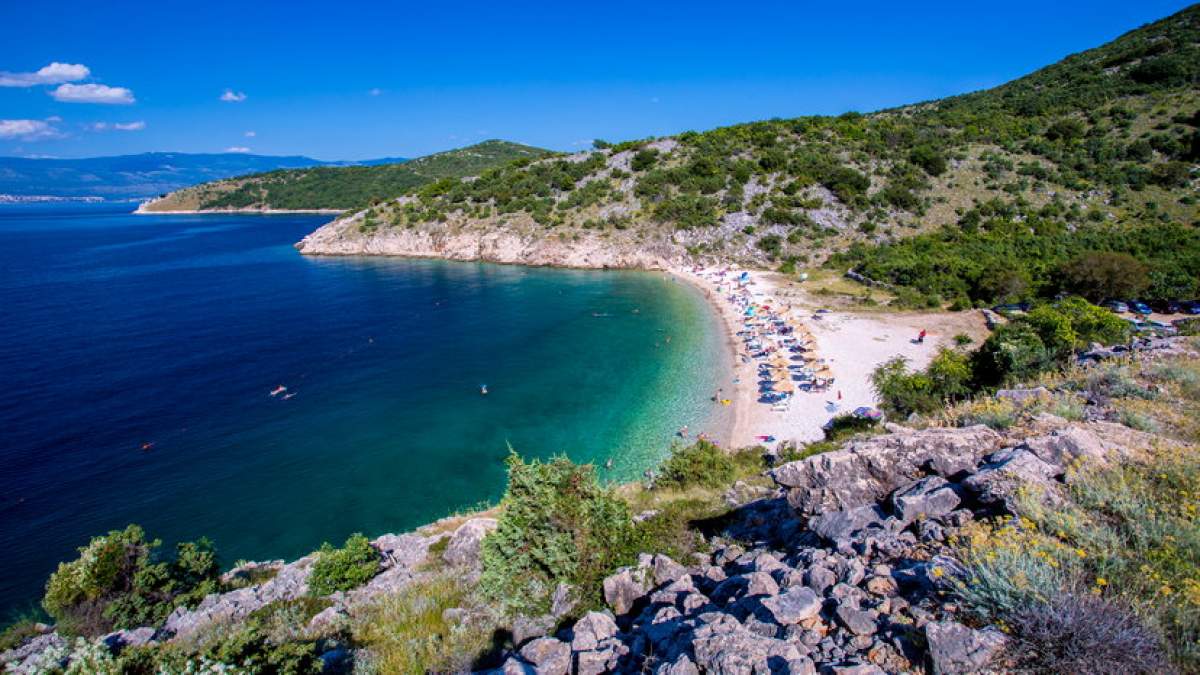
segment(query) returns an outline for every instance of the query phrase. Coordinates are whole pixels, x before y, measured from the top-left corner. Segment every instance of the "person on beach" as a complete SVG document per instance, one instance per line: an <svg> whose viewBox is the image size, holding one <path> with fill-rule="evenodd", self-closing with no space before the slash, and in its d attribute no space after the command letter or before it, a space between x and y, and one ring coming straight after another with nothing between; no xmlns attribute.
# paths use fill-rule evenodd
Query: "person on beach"
<svg viewBox="0 0 1200 675"><path fill-rule="evenodd" d="M925 329L922 329L919 333L917 341L918 344L923 344L927 333Z"/></svg>

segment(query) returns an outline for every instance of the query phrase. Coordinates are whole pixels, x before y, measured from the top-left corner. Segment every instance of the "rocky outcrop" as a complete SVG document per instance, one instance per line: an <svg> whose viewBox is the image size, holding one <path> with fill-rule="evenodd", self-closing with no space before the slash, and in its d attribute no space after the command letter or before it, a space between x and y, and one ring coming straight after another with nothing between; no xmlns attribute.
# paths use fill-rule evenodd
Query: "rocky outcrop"
<svg viewBox="0 0 1200 675"><path fill-rule="evenodd" d="M461 261L478 261L539 266L605 269L664 269L686 253L683 247L667 242L653 243L623 238L607 237L585 231L563 238L548 235L544 230L533 234L522 234L519 229L499 227L453 227L441 224L415 229L388 227L369 232L360 231L362 214L355 214L327 224L302 239L295 248L307 255L368 255L431 258Z"/></svg>
<svg viewBox="0 0 1200 675"><path fill-rule="evenodd" d="M802 515L824 514L871 505L903 486L911 484L930 473L948 479L975 468L983 457L999 447L1001 436L983 425L961 428L937 428L918 431L892 425L893 433L852 442L841 450L821 454L776 468L771 473L772 478L788 491L788 502Z"/></svg>

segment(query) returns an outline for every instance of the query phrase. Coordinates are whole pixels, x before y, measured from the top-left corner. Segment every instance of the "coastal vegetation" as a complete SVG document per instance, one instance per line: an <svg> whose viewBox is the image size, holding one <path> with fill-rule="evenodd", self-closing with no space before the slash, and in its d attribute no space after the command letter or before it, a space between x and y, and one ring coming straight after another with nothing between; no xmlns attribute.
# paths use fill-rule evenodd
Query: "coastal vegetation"
<svg viewBox="0 0 1200 675"><path fill-rule="evenodd" d="M615 250L661 250L673 256L774 267L791 274L823 266L842 273L850 268L893 291L900 306L963 308L1076 293L1098 302L1107 296L1184 300L1197 293L1200 206L1195 196L1196 164L1200 159L1199 8L1192 7L994 89L865 114L767 120L663 138L598 144L593 152L497 165L471 180L442 179L326 227L343 230L340 253L347 237L368 241L379 233L409 231L433 236L510 234L528 243L597 241Z"/></svg>
<svg viewBox="0 0 1200 675"><path fill-rule="evenodd" d="M439 153L400 163L369 166L318 167L280 170L253 174L202 184L171 193L145 206L146 211L234 209L271 209L296 210L361 208L441 179L474 176L491 167L517 160L539 158L552 154L545 150L498 140L489 140L471 146Z"/></svg>

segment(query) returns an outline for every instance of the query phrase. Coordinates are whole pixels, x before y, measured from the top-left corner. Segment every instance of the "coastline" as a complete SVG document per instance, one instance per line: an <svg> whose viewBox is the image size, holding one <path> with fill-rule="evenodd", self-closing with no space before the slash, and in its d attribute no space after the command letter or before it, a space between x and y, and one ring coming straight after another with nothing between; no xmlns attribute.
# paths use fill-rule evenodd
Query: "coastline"
<svg viewBox="0 0 1200 675"><path fill-rule="evenodd" d="M334 215L341 214L345 210L335 209L266 209L258 208L224 209L166 210L146 210L140 205L132 213L138 215L195 215L220 214L269 215L304 214L315 214Z"/></svg>

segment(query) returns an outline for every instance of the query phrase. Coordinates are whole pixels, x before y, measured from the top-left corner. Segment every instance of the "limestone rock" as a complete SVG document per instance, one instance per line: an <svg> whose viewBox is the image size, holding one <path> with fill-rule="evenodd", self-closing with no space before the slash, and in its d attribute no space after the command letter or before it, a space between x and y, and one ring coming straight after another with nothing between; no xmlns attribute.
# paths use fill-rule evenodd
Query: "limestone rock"
<svg viewBox="0 0 1200 675"><path fill-rule="evenodd" d="M457 528L451 537L443 554L443 558L448 564L466 567L477 567L480 563L480 555L482 542L485 536L497 527L497 520L490 518L472 518Z"/></svg>
<svg viewBox="0 0 1200 675"><path fill-rule="evenodd" d="M519 653L522 658L533 666L534 672L538 675L568 675L571 665L571 648L565 643L554 638L542 637L531 641L521 648Z"/></svg>
<svg viewBox="0 0 1200 675"><path fill-rule="evenodd" d="M632 609L637 600L646 594L647 588L645 571L639 568L624 567L616 573L604 579L603 586L605 601L614 611L618 615L624 615Z"/></svg>
<svg viewBox="0 0 1200 675"><path fill-rule="evenodd" d="M1003 634L995 630L974 630L953 621L929 622L925 627L929 656L934 675L962 675L986 671L1005 643L1006 639Z"/></svg>
<svg viewBox="0 0 1200 675"><path fill-rule="evenodd" d="M788 625L795 624L818 615L822 608L822 600L814 591L806 587L794 587L777 596L770 597L762 601L762 605L769 611L776 622L782 625Z"/></svg>
<svg viewBox="0 0 1200 675"><path fill-rule="evenodd" d="M876 505L868 505L859 507L823 513L809 520L809 528L828 541L836 543L847 540L854 534L869 528L881 528L885 519L884 515Z"/></svg>
<svg viewBox="0 0 1200 675"><path fill-rule="evenodd" d="M573 634L570 648L574 651L583 651L594 650L604 641L617 635L618 628L612 617L607 614L593 611L589 612L576 622L573 628Z"/></svg>
<svg viewBox="0 0 1200 675"><path fill-rule="evenodd" d="M910 523L921 517L939 517L954 511L960 503L960 499L945 479L939 476L931 476L917 482L913 485L893 493L892 501L895 512L903 523Z"/></svg>
<svg viewBox="0 0 1200 675"><path fill-rule="evenodd" d="M915 431L892 425L894 433L851 442L841 449L786 464L771 471L771 475L777 484L787 489L789 504L804 516L871 505L897 489L922 478L926 469L947 478L976 467L981 459L997 449L1002 437L982 424L965 428L937 428Z"/></svg>
<svg viewBox="0 0 1200 675"><path fill-rule="evenodd" d="M1060 472L1059 468L1043 461L1030 451L1019 448L998 452L984 468L964 480L963 485L977 495L981 502L990 504L1003 502L1010 511L1014 509L1014 501L1017 491L1024 486L1039 487L1045 491L1054 489L1050 482Z"/></svg>

